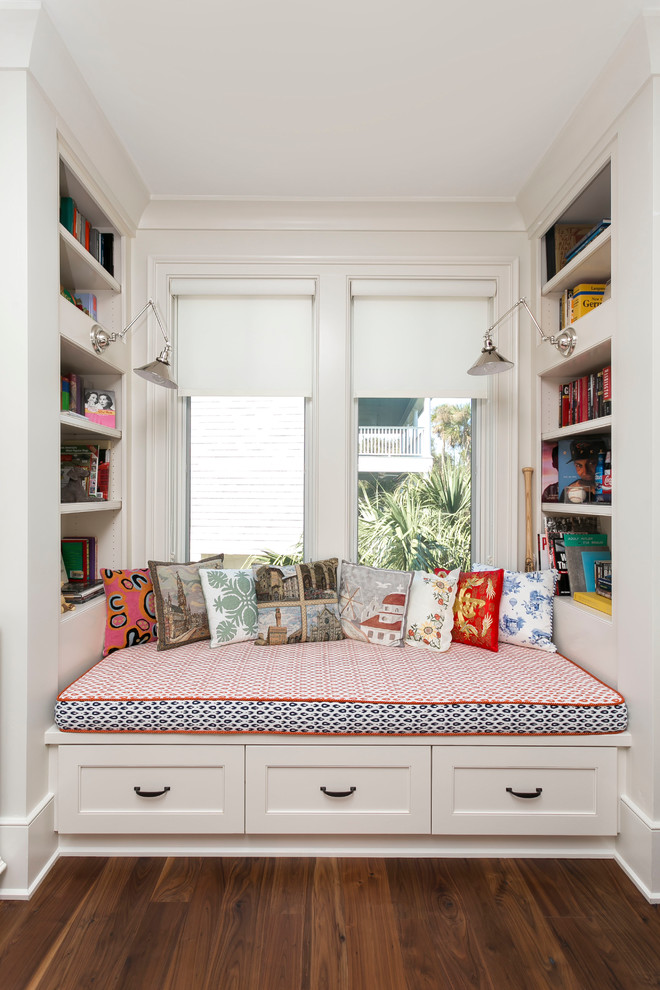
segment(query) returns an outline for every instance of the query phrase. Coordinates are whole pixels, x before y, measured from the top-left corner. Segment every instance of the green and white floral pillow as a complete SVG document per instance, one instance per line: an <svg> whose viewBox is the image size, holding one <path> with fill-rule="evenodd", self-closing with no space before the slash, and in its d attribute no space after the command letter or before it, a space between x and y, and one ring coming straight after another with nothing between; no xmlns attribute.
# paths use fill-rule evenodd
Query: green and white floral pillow
<svg viewBox="0 0 660 990"><path fill-rule="evenodd" d="M252 570L212 569L204 569L199 571L206 605L212 647L253 640L257 638L257 621L258 617L256 599L255 581Z"/></svg>

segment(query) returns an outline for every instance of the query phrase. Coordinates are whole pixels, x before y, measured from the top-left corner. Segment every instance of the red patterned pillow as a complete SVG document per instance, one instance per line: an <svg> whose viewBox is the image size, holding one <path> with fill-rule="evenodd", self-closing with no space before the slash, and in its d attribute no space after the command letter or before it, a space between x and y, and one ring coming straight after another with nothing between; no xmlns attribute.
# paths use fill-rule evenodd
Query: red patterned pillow
<svg viewBox="0 0 660 990"><path fill-rule="evenodd" d="M150 642L157 641L157 627L152 580L149 569L118 570L102 569L100 573L103 580L106 598L106 623L103 656L120 649Z"/></svg>
<svg viewBox="0 0 660 990"><path fill-rule="evenodd" d="M503 587L504 569L489 571L461 572L453 608L454 612L454 624L452 630L453 641L498 652L498 630L500 603ZM434 573L445 575L450 572L444 568L436 568Z"/></svg>

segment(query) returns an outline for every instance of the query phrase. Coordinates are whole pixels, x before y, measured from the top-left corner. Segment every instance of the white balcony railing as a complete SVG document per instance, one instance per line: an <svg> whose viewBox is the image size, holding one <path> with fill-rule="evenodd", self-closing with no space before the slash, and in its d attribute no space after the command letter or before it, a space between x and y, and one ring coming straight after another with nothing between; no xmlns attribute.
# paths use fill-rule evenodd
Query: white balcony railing
<svg viewBox="0 0 660 990"><path fill-rule="evenodd" d="M419 427L359 427L359 455L396 456L423 456L423 445L424 429Z"/></svg>

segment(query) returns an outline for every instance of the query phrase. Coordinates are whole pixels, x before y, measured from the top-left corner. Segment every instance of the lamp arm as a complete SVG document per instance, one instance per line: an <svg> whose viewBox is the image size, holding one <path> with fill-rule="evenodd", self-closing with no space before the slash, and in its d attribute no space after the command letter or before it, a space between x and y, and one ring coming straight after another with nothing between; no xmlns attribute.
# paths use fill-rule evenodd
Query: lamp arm
<svg viewBox="0 0 660 990"><path fill-rule="evenodd" d="M117 339L123 340L126 334L148 309L150 306L152 309L166 344L169 345L169 341L168 338L153 300L149 299L143 308L123 330L117 335Z"/></svg>
<svg viewBox="0 0 660 990"><path fill-rule="evenodd" d="M493 329L502 322L519 307L523 306L537 330L542 340L550 343L558 348L564 356L570 356L575 346L576 341L575 332L569 328L565 328L558 336L546 334L533 314L525 298L521 297L518 301L511 306L503 315L490 326L486 332L485 336L489 338Z"/></svg>

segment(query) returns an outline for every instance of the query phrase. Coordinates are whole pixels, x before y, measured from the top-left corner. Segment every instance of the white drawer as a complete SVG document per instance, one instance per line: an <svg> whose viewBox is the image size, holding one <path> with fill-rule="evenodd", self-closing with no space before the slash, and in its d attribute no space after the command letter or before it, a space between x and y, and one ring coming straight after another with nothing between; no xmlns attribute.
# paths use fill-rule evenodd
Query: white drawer
<svg viewBox="0 0 660 990"><path fill-rule="evenodd" d="M433 747L433 798L432 829L434 834L585 835L610 835L617 833L617 756L615 748L585 747L447 747Z"/></svg>
<svg viewBox="0 0 660 990"><path fill-rule="evenodd" d="M93 746L62 746L59 750L58 830L63 833L207 833L243 831L243 746L97 745Z"/></svg>
<svg viewBox="0 0 660 990"><path fill-rule="evenodd" d="M295 746L248 746L246 754L246 831L250 833L339 833L343 834L386 833L430 833L430 748L423 746Z"/></svg>

